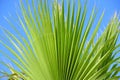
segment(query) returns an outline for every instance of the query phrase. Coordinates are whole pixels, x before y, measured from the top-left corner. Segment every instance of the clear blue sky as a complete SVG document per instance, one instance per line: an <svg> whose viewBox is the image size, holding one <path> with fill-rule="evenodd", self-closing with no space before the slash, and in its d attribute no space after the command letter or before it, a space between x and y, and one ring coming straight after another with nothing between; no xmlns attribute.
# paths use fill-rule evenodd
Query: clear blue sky
<svg viewBox="0 0 120 80"><path fill-rule="evenodd" d="M94 4L95 5L97 5L95 6L99 9L99 13L101 13L104 9L105 11L105 15L102 23L100 28L103 30L103 27L105 27L110 19L113 15L115 11L119 12L120 10L120 0L89 0L89 8L92 8ZM0 0L0 25L6 28L7 28L7 29L12 31L11 27L10 27L3 17L4 16L8 17L10 21L11 20L12 22L12 19L11 18L13 17L16 18L16 14L15 16L16 11L20 11L19 10L17 7L19 0ZM0 60L3 59L1 60L5 60L5 57L4 59L0 53ZM5 50L0 44L0 49L4 50L5 52ZM9 17L9 14L13 15L12 16L12 17ZM0 69L3 68L0 64ZM0 35L2 35L2 33L0 30Z"/></svg>

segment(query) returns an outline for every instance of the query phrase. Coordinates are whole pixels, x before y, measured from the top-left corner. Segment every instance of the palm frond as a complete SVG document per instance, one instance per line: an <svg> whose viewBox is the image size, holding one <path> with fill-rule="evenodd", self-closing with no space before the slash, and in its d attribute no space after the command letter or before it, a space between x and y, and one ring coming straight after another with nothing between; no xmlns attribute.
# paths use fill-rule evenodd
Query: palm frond
<svg viewBox="0 0 120 80"><path fill-rule="evenodd" d="M54 2L51 1L51 8L48 4L49 0L32 0L32 4L27 0L25 5L21 0L20 5L22 16L18 14L17 13L18 21L20 26L18 27L22 28L25 33L26 37L20 34L19 30L15 29L15 25L7 19L7 20L12 26L10 27L15 30L17 34L20 38L20 40L12 33L8 30L4 28L0 28L2 29L9 42L14 46L15 50L10 45L6 44L1 38L0 42L5 48L9 50L10 54L15 55L13 56L17 59L16 60L9 56L8 55L5 51L0 52L9 59L13 64L17 66L20 70L17 70L9 66L4 64L6 66L13 72L11 77L9 78L28 80L97 80L112 80L119 79L120 75L116 75L120 72L120 66L118 66L120 62L120 57L116 57L117 53L118 55L120 51L120 43L117 44L117 42L120 32L119 28L120 24L119 17L116 13L114 17L113 17L106 27L106 28L102 34L100 35L98 39L96 39L96 36L104 16L104 11L101 15L98 22L97 23L95 28L92 33L90 33L94 23L97 16L95 7L93 7L92 11L89 18L86 18L87 14L87 0L84 4L84 6L78 1L77 6L78 4L77 13L75 13L76 6L75 8L76 3L72 3L69 1L67 1L67 7L65 7L65 2L66 1L62 0L62 3L61 8L59 4L56 0L52 1ZM88 19L87 25L85 25L86 23L85 24L86 19ZM89 39L89 34L91 34L91 37Z"/></svg>

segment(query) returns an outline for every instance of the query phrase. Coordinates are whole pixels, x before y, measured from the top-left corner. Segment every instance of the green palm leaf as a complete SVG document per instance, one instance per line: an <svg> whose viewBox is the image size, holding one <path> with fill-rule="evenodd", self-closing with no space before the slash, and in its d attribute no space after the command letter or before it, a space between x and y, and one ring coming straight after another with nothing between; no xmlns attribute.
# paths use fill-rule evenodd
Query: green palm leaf
<svg viewBox="0 0 120 80"><path fill-rule="evenodd" d="M120 77L120 75L116 75L120 72L120 66L118 66L120 61L120 57L116 57L116 55L120 52L119 47L120 49L120 45L119 43L117 44L118 37L120 32L119 28L120 24L118 17L115 13L115 15L111 20L108 25L104 31L99 37L100 38L96 39L97 33L98 31L104 15L104 12L102 13L92 34L90 32L92 28L96 18L96 11L95 6L92 11L89 19L87 23L87 25L85 25L87 10L87 0L84 5L83 7L79 1L78 0L78 4L77 13L75 13L75 4L73 0L73 3L67 0L67 13L66 15L65 8L65 2L64 0L62 1L62 5L60 6L57 1L51 2L52 3L51 8L48 4L48 0L32 0L32 4L27 0L25 5L21 0L20 5L20 6L22 13L22 18L18 13L17 15L19 23L19 25L23 30L25 32L26 38L18 32L20 31L16 29L14 23L12 23L7 19L8 22L11 26L16 32L20 39L18 38L12 33L6 29L5 28L1 28L4 32L5 35L9 41L14 47L14 49L9 45L8 45L1 39L0 41L3 46L10 51L10 52L17 60L14 59L8 55L5 51L1 51L2 54L12 61L13 64L17 66L20 70L17 70L3 62L2 64L9 68L10 69L12 73L10 74L1 71L1 73L7 75L9 78L9 80L44 80L107 80L118 80ZM91 36L89 39L89 34L91 34Z"/></svg>

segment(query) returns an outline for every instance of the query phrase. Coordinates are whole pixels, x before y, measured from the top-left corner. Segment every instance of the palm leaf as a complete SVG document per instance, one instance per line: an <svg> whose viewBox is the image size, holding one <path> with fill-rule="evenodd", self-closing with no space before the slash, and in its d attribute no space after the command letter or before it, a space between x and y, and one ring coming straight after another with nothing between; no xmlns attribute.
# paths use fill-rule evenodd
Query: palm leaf
<svg viewBox="0 0 120 80"><path fill-rule="evenodd" d="M118 55L120 51L120 43L117 43L120 31L119 29L120 23L117 14L113 17L106 27L106 29L101 34L98 39L96 39L97 33L101 24L104 15L104 11L101 15L98 22L97 23L95 28L92 33L90 33L94 23L97 16L95 6L92 10L91 14L89 18L86 18L87 10L87 0L84 4L84 7L79 0L77 6L78 4L77 12L75 12L76 6L75 7L76 4L73 0L73 4L71 1L67 1L67 7L65 7L65 2L66 1L62 0L62 5L60 6L58 2L56 0L52 2L51 0L51 5L48 5L49 1L50 0L32 0L32 4L27 0L25 5L21 0L20 3L20 7L22 14L22 18L20 14L17 14L19 27L25 32L26 37L23 36L19 31L14 24L7 19L8 22L11 26L16 32L19 37L20 38L17 37L12 33L8 30L2 27L1 28L1 29L4 33L7 40L11 43L14 48L7 44L1 39L0 40L1 44L7 49L10 51L10 54L14 55L15 59L14 59L8 55L8 54L1 50L1 53L5 56L15 65L19 68L19 70L15 69L12 67L3 63L3 65L7 67L12 71L11 76L8 75L9 79L38 80L97 80L106 80L104 79L112 80L119 79L120 77L118 74L120 71L120 66L118 66L120 61L120 57L116 57L117 53ZM85 24L86 19L88 19L87 25L85 25L86 23ZM91 34L91 37L89 39L89 34ZM67 12L65 11L67 8ZM71 6L72 3L72 8Z"/></svg>

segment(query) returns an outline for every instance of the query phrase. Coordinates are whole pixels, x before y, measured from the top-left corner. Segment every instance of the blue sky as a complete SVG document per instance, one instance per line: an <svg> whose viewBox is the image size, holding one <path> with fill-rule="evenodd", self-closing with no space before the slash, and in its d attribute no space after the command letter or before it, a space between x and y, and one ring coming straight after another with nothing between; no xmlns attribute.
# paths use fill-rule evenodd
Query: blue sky
<svg viewBox="0 0 120 80"><path fill-rule="evenodd" d="M96 5L97 9L98 7L99 13L97 14L101 14L104 9L105 11L105 15L103 19L103 21L100 28L103 30L103 29L107 24L109 20L110 22L111 17L113 16L115 11L118 12L120 11L120 0L89 0L89 5L88 5L90 9L95 5ZM16 17L16 11L18 11L19 13L18 4L19 0L0 0L0 26L2 26L6 28L11 31L12 31L11 27L9 25L6 21L3 16L8 17L8 19L12 21L12 19L10 18L14 17L15 19ZM0 53L0 60L3 59L1 60L5 60L5 59ZM1 45L0 44L0 49L5 50ZM9 14L13 15L12 16L12 17L10 17ZM0 35L2 35L2 33L0 30ZM3 66L2 68L0 64L0 69L3 68Z"/></svg>

